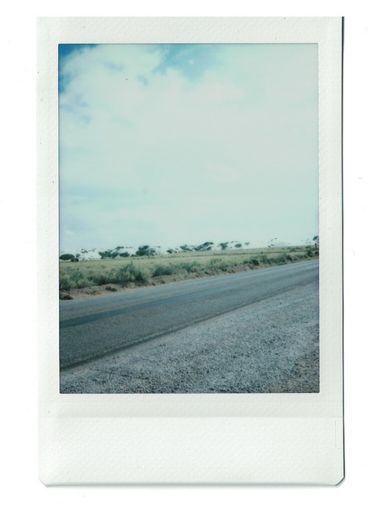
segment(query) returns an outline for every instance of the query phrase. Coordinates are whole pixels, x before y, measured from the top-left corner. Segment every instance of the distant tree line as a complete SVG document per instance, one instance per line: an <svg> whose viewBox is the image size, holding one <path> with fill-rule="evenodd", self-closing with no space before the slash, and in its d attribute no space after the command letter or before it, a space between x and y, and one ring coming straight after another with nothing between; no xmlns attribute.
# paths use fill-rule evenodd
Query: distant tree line
<svg viewBox="0 0 368 509"><path fill-rule="evenodd" d="M126 249L131 249L130 247L118 246L116 248L98 251L99 256L103 259L112 259L130 257L141 257L145 256L150 257L160 254L157 248L149 245L140 245L135 253L131 253ZM197 245L192 245L184 244L176 248L170 248L165 251L169 254L174 254L180 252L204 252L211 251L215 246L214 242L207 241ZM231 247L240 248L243 246L247 246L251 243L247 242L242 243L237 241L220 242L218 245L223 251ZM63 253L65 254L60 255L60 260L74 262L78 262L81 258L81 254ZM82 256L88 254L88 250L84 249L81 249Z"/></svg>

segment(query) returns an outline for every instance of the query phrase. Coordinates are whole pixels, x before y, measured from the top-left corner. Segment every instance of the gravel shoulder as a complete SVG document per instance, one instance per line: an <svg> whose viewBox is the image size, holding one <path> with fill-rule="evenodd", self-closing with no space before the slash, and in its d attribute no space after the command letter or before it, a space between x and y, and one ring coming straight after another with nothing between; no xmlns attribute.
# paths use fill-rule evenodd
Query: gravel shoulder
<svg viewBox="0 0 368 509"><path fill-rule="evenodd" d="M319 318L318 281L285 292L281 294L204 321L181 330L126 349L114 354L75 368L61 371L60 388L62 393L246 393L319 392Z"/></svg>

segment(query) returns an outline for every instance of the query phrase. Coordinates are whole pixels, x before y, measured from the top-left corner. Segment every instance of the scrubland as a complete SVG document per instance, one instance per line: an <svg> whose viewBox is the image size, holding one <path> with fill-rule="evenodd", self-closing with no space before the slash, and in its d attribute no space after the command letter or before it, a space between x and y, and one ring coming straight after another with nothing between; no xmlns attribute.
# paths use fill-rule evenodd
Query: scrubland
<svg viewBox="0 0 368 509"><path fill-rule="evenodd" d="M318 250L310 246L296 246L294 247L276 248L242 249L229 251L187 252L161 255L85 261L75 263L61 261L59 278L60 298L64 299L113 292L128 288L160 284L187 279L255 269L268 266L285 264L312 258L318 256Z"/></svg>

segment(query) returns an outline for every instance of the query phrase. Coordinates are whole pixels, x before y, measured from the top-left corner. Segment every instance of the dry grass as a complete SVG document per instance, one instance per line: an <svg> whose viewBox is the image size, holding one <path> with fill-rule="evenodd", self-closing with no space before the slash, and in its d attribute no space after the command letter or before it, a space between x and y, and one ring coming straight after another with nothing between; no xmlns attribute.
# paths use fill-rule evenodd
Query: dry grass
<svg viewBox="0 0 368 509"><path fill-rule="evenodd" d="M111 291L111 284L121 287L140 286L164 282L163 277L171 277L175 280L185 279L202 276L233 272L271 265L283 264L310 258L318 255L315 249L304 246L299 247L250 249L225 252L221 251L215 252L195 253L191 252L168 255L162 255L151 257L136 257L87 261L82 261L77 263L67 262L60 262L60 291L67 292L74 290L110 285L106 289Z"/></svg>

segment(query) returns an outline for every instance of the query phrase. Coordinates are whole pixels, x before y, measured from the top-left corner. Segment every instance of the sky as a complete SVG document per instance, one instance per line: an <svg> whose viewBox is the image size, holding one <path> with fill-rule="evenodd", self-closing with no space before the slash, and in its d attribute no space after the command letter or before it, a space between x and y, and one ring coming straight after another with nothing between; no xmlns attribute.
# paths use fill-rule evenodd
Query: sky
<svg viewBox="0 0 368 509"><path fill-rule="evenodd" d="M318 49L316 44L162 44L157 45L89 44L89 45L59 45L59 160L60 182L60 247L62 251L148 244L168 247L205 242L246 241L253 247L265 245L273 238L289 244L300 244L318 234Z"/></svg>

